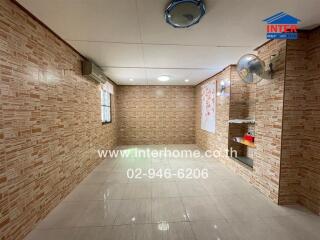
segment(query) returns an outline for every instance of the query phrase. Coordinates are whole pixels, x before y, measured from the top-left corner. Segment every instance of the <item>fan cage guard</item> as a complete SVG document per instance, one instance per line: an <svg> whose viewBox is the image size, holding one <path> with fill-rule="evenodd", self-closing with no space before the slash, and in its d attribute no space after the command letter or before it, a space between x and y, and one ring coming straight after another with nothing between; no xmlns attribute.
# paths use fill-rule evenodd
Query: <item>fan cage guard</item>
<svg viewBox="0 0 320 240"><path fill-rule="evenodd" d="M256 55L252 54L246 54L241 57L240 58L236 66L237 72L242 81L243 81L248 84L256 84L266 78L262 77L264 76L260 76L255 73L252 73L253 77L253 78L257 79L253 82L248 82L243 78L245 78L250 74L247 68L243 68L242 70L238 69L239 64L242 58L246 56L253 56L257 59L262 62L264 70L265 68L265 62L260 58Z"/></svg>

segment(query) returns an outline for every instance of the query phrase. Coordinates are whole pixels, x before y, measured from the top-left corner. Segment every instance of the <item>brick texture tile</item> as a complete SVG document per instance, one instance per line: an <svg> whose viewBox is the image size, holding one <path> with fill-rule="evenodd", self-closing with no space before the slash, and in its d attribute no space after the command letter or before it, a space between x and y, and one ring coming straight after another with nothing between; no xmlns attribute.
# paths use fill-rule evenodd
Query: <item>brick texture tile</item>
<svg viewBox="0 0 320 240"><path fill-rule="evenodd" d="M81 57L46 29L38 24L14 4L7 0L2 0L0 6L0 155L0 239L16 240L21 239L83 179L100 161L95 150L99 148L111 148L116 145L116 124L101 125L100 112L100 98L99 85L82 78L80 71L80 66ZM113 109L114 113L113 119L116 120L114 104Z"/></svg>
<svg viewBox="0 0 320 240"><path fill-rule="evenodd" d="M195 99L194 87L188 86L118 86L117 104L119 111L118 123L119 127L119 144L129 145L134 144L190 144L195 143L194 119Z"/></svg>

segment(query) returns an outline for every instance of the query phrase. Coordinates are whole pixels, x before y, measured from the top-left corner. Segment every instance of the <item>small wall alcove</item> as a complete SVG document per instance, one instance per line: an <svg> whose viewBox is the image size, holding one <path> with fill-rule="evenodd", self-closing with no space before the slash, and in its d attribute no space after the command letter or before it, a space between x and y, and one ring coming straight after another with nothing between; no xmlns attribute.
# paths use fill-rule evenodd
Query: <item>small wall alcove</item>
<svg viewBox="0 0 320 240"><path fill-rule="evenodd" d="M244 134L250 133L255 137L255 111L256 103L255 105L256 93L256 84L248 84L243 81L238 77L236 79L235 77L230 79L230 101L229 116L228 141L229 157L252 169L254 164L255 152L255 146L254 142L251 142L244 139ZM238 153L236 155L232 152L236 151Z"/></svg>

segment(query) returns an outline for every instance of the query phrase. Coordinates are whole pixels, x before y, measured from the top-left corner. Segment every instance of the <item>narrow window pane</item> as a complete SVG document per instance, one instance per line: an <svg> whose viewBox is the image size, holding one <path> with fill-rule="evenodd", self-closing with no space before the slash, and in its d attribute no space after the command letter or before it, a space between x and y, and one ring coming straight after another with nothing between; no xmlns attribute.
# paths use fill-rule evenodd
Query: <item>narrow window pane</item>
<svg viewBox="0 0 320 240"><path fill-rule="evenodd" d="M101 118L103 123L107 123L111 122L111 94L109 92L102 90L101 91Z"/></svg>
<svg viewBox="0 0 320 240"><path fill-rule="evenodd" d="M107 108L108 107L104 106L104 122L108 122L107 117Z"/></svg>
<svg viewBox="0 0 320 240"><path fill-rule="evenodd" d="M104 113L104 106L101 106L101 118L102 122L105 122Z"/></svg>
<svg viewBox="0 0 320 240"><path fill-rule="evenodd" d="M111 122L111 108L110 107L106 107L106 119L104 119L108 122Z"/></svg>
<svg viewBox="0 0 320 240"><path fill-rule="evenodd" d="M105 95L103 90L101 88L101 105L104 105L104 95Z"/></svg>
<svg viewBox="0 0 320 240"><path fill-rule="evenodd" d="M105 93L105 101L104 105L109 106L110 106L110 93Z"/></svg>

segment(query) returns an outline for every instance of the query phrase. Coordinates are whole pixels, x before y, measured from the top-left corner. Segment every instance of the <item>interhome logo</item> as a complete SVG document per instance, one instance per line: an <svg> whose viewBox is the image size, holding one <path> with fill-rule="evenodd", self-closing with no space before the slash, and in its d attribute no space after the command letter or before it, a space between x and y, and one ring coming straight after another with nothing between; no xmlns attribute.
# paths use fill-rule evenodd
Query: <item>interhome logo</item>
<svg viewBox="0 0 320 240"><path fill-rule="evenodd" d="M298 31L297 33L298 28L298 24L301 20L298 19L284 12L280 12L270 17L263 20L263 21L267 23L267 36L266 34L267 39L297 39L298 37Z"/></svg>

